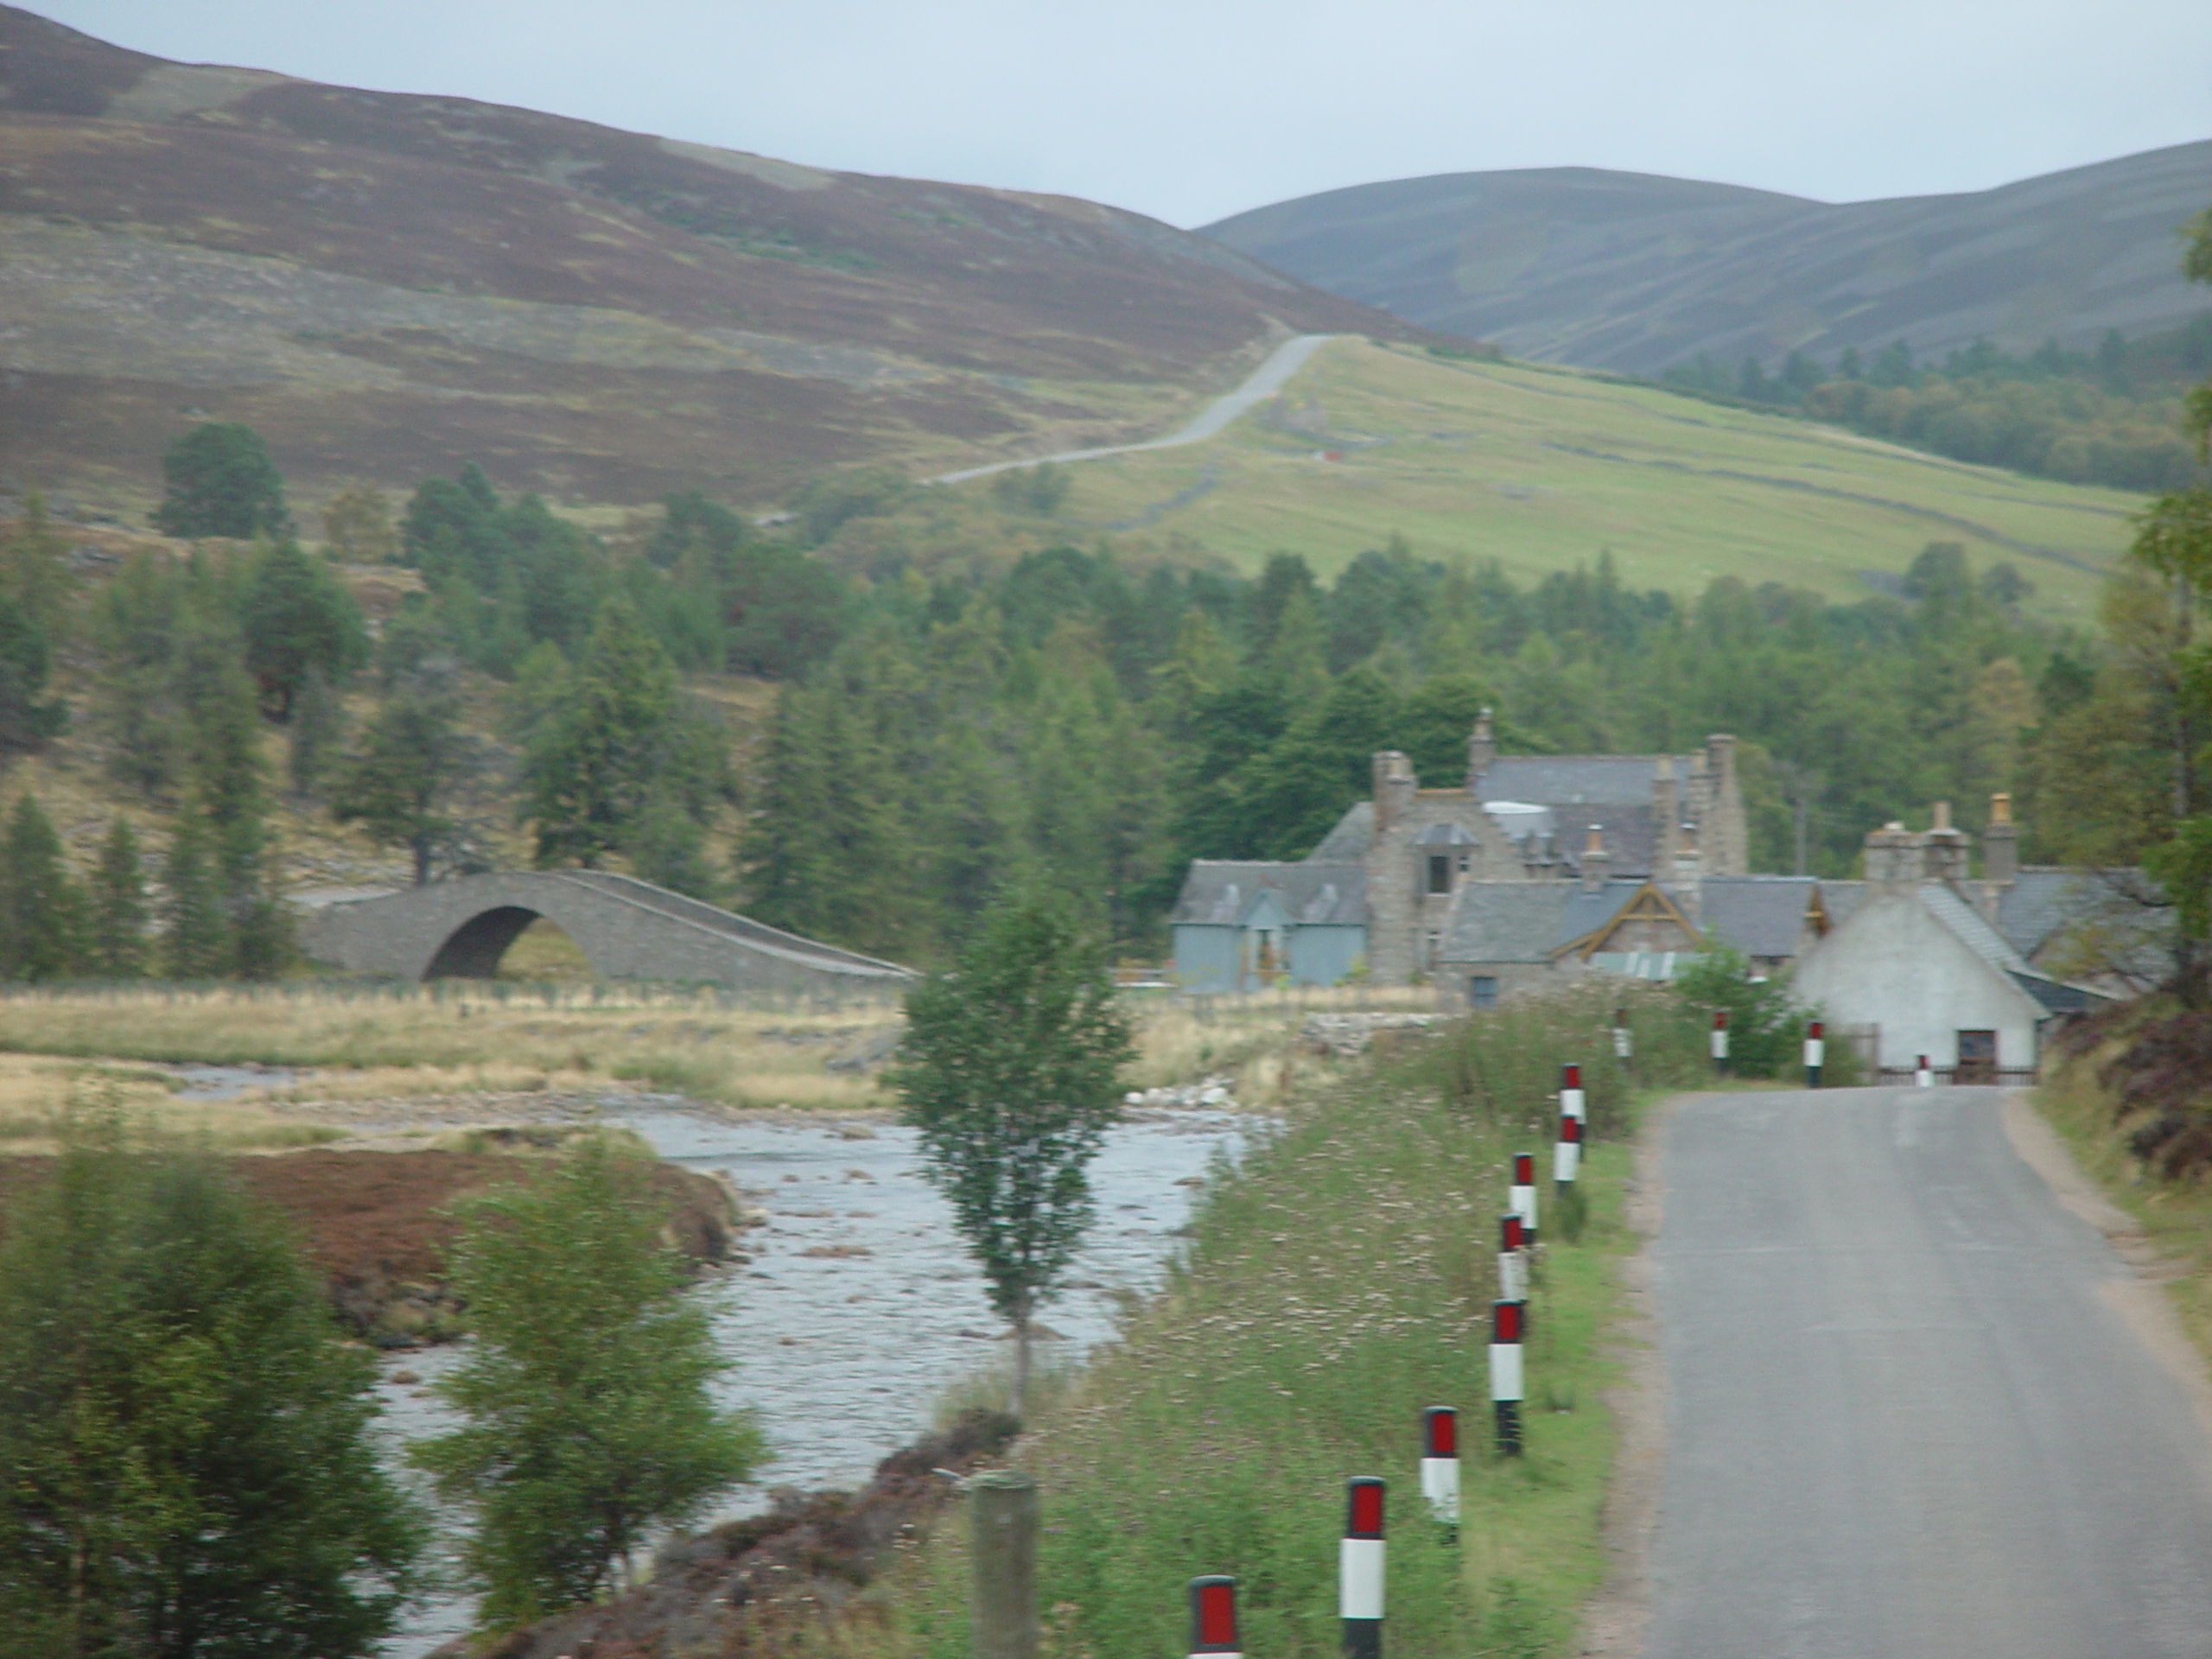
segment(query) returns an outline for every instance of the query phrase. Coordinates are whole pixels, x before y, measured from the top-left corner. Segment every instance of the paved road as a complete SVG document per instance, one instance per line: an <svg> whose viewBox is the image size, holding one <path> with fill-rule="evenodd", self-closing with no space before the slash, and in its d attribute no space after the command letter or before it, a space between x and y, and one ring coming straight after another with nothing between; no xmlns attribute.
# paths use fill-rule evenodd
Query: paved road
<svg viewBox="0 0 2212 1659"><path fill-rule="evenodd" d="M1664 1132L1665 1206L1654 1273L1669 1391L1668 1459L1656 1540L1646 1659L2197 1659L2212 1654L2212 1450L2185 1389L2134 1335L2107 1292L2130 1275L2101 1235L2065 1211L2006 1141L1993 1089L1904 1090L1716 1096L1683 1103Z"/></svg>
<svg viewBox="0 0 2212 1659"><path fill-rule="evenodd" d="M1071 462L1194 443L1216 435L1231 422L1262 400L1275 394L1320 346L1338 335L1298 335L1277 348L1237 390L1215 401L1186 425L1169 435L1140 443L1078 450L971 467L925 480L930 483L956 483L1008 470L1049 462Z"/></svg>

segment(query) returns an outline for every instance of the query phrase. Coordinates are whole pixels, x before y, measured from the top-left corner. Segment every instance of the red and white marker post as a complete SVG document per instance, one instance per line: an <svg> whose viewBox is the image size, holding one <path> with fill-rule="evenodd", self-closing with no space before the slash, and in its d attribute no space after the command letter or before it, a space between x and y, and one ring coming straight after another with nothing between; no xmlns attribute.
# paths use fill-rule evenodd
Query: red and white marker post
<svg viewBox="0 0 2212 1659"><path fill-rule="evenodd" d="M1562 1066L1560 1101L1562 1112L1586 1123L1587 1116L1585 1091L1581 1085L1580 1065L1568 1064Z"/></svg>
<svg viewBox="0 0 2212 1659"><path fill-rule="evenodd" d="M1537 1196L1534 1175L1534 1158L1532 1154L1514 1154L1512 1162L1513 1174L1509 1197L1509 1208L1522 1219L1526 1244L1533 1246L1537 1234Z"/></svg>
<svg viewBox="0 0 2212 1659"><path fill-rule="evenodd" d="M1203 1576L1191 1580L1189 1586L1191 1623L1190 1654L1196 1659L1202 1656L1215 1659L1241 1659L1236 1611L1236 1579L1227 1576Z"/></svg>
<svg viewBox="0 0 2212 1659"><path fill-rule="evenodd" d="M1525 1253L1527 1238L1525 1225L1518 1215L1508 1211L1501 1218L1501 1237L1498 1261L1498 1294L1501 1300L1525 1302L1528 1299L1528 1260Z"/></svg>
<svg viewBox="0 0 2212 1659"><path fill-rule="evenodd" d="M1360 1477L1347 1480L1347 1515L1340 1550L1340 1617L1342 1624L1342 1649L1346 1659L1381 1659L1385 1591L1384 1482L1377 1478Z"/></svg>
<svg viewBox="0 0 2212 1659"><path fill-rule="evenodd" d="M1494 1408L1496 1447L1499 1456L1517 1457L1522 1451L1521 1406L1523 1396L1522 1340L1523 1330L1523 1303L1502 1300L1494 1303L1492 1337L1488 1353L1490 1389Z"/></svg>
<svg viewBox="0 0 2212 1659"><path fill-rule="evenodd" d="M1558 1139L1554 1150L1554 1182L1557 1188L1571 1187L1577 1180L1583 1140L1583 1123L1580 1118L1563 1112L1560 1116Z"/></svg>
<svg viewBox="0 0 2212 1659"><path fill-rule="evenodd" d="M1434 1520L1446 1528L1457 1528L1459 1503L1459 1465L1457 1449L1457 1410L1448 1407L1433 1407L1424 1410L1422 1422L1422 1454L1420 1464L1421 1492Z"/></svg>
<svg viewBox="0 0 2212 1659"><path fill-rule="evenodd" d="M1934 1080L1933 1072L1928 1056L1923 1054L1917 1057L1917 1062L1914 1075L1914 1084L1916 1087L1923 1088L1932 1087Z"/></svg>
<svg viewBox="0 0 2212 1659"><path fill-rule="evenodd" d="M1724 1009L1715 1011L1713 1016L1709 1041L1711 1056L1717 1075L1726 1075L1730 1056L1730 1044L1727 1012Z"/></svg>
<svg viewBox="0 0 2212 1659"><path fill-rule="evenodd" d="M1617 1059L1625 1062L1633 1057L1633 1040L1626 1008L1614 1010L1611 1032L1613 1052Z"/></svg>
<svg viewBox="0 0 2212 1659"><path fill-rule="evenodd" d="M1821 1086L1825 1046L1823 1023L1816 1020L1809 1023L1803 1046L1803 1060L1806 1088L1816 1090Z"/></svg>

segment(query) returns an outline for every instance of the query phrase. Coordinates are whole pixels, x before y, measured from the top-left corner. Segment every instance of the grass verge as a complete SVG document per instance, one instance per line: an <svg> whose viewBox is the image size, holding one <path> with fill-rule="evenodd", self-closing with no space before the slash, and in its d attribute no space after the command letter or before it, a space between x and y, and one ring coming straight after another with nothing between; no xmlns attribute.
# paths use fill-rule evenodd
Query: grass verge
<svg viewBox="0 0 2212 1659"><path fill-rule="evenodd" d="M2135 1122L2121 1116L2114 1093L2099 1082L2096 1071L2127 1041L2124 1029L2111 1039L2061 1060L2032 1092L2031 1101L2065 1144L2078 1166L2110 1200L2136 1221L2158 1262L2154 1274L2163 1281L2183 1330L2208 1360L2212 1362L2212 1183L2201 1177L2163 1179L2151 1173L2126 1143Z"/></svg>
<svg viewBox="0 0 2212 1659"><path fill-rule="evenodd" d="M1599 1118L1618 1127L1586 1162L1586 1223L1578 1241L1546 1243L1528 1344L1527 1456L1491 1457L1486 1357L1496 1232L1513 1151L1542 1149L1535 1133L1560 1060L1599 1054L1610 1000L1572 995L1465 1020L1436 1039L1315 1080L1294 1098L1281 1130L1212 1183L1163 1294L1132 1312L1121 1339L1068 1380L1016 1456L1039 1479L1044 1513L1040 1586L1051 1653L1061 1659L1130 1659L1184 1652L1184 1584L1197 1573L1230 1573L1241 1581L1246 1650L1280 1659L1319 1659L1339 1651L1335 1562L1344 1478L1379 1474L1390 1483L1389 1643L1398 1652L1531 1658L1565 1651L1605 1570L1599 1519L1616 1437L1602 1395L1620 1372L1611 1329L1624 1303L1618 1262L1637 1246L1623 1215L1630 1090L1659 1078L1592 1066L1586 1075ZM965 1540L956 1525L913 1554L893 1596L886 1650L918 1659L953 1659L968 1652ZM1417 1496L1420 1413L1441 1403L1462 1413L1463 1524L1453 1540L1428 1521Z"/></svg>

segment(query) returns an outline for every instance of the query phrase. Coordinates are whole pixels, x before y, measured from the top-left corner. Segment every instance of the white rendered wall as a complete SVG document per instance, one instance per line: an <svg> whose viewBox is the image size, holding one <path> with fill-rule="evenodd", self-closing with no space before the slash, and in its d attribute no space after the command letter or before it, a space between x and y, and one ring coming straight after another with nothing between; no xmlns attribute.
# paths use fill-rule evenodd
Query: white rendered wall
<svg viewBox="0 0 2212 1659"><path fill-rule="evenodd" d="M2043 1010L2000 971L1981 960L1910 893L1871 895L1848 918L1812 949L1800 964L1793 988L1801 1001L1819 1006L1832 1024L1878 1026L1879 1064L1887 1067L1910 1067L1922 1053L1940 1068L1957 1063L1957 1033L1962 1029L1995 1029L1999 1065L2025 1067L2035 1063L2035 1027Z"/></svg>

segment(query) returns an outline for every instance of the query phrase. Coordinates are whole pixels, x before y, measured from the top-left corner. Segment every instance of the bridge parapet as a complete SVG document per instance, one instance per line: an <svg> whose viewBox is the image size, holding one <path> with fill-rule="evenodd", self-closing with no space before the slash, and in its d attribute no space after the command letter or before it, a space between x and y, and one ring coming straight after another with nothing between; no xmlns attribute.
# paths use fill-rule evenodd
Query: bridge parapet
<svg viewBox="0 0 2212 1659"><path fill-rule="evenodd" d="M543 917L569 934L600 977L715 983L779 989L893 988L915 976L903 967L802 938L641 880L605 871L494 872L456 878L376 897L336 901L308 912L299 930L302 947L312 959L351 970L413 981L440 977L490 977L507 948L531 922Z"/></svg>

